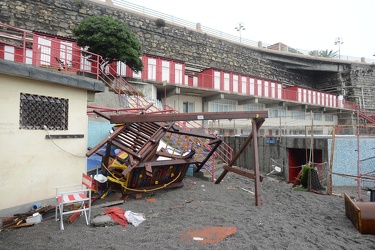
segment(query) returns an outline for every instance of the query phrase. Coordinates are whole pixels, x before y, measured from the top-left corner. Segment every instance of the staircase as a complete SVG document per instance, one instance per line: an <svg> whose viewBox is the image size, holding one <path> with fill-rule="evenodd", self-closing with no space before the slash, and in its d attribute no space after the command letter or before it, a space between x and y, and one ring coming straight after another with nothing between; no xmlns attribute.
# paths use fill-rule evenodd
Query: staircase
<svg viewBox="0 0 375 250"><path fill-rule="evenodd" d="M219 166L227 164L232 158L233 149L223 142L217 144L207 139L200 137L185 135L180 135L173 133L167 132L162 140L166 143L165 148L176 152L173 153L182 154L194 148L195 152L194 159L199 163L204 165L198 165L197 174L201 168L203 177L214 181ZM121 76L112 74L109 72L117 72L110 68L112 65L106 65L105 61L101 59L99 70L99 79L107 85L110 91L114 92L125 101L127 112L158 113L172 113L178 116L179 112L171 107L165 105L165 109L161 109L153 102L149 101ZM181 130L188 132L192 130L197 130L204 134L213 135L213 132L194 121L182 122L177 121L173 124Z"/></svg>
<svg viewBox="0 0 375 250"><path fill-rule="evenodd" d="M363 109L360 109L355 112L360 116L358 117L360 117L364 119L369 123L375 124L375 114L372 112L367 111Z"/></svg>
<svg viewBox="0 0 375 250"><path fill-rule="evenodd" d="M219 176L220 176L224 169L224 166L228 164L220 160L213 158L215 159L209 159L213 161L212 163L205 168L200 171L196 173L195 171L193 174L193 176L198 177L205 180L212 181L216 181ZM210 168L211 165L215 166L213 167L215 168Z"/></svg>

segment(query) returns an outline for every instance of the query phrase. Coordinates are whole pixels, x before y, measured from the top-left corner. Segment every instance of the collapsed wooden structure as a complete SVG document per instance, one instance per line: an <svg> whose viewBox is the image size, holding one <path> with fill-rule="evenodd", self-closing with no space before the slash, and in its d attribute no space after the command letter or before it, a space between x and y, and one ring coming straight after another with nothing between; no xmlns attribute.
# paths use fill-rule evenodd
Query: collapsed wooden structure
<svg viewBox="0 0 375 250"><path fill-rule="evenodd" d="M260 205L260 178L258 158L257 137L257 132L267 116L268 111L241 111L239 112L218 112L212 113L208 112L194 113L163 114L147 113L129 113L117 114L108 116L99 112L94 113L109 120L111 124L115 124L113 133L93 148L90 148L86 155L89 157L94 154L102 155L102 169L109 181L109 189L121 190L122 194L130 194L134 193L140 195L145 192L166 188L174 188L183 186L182 181L189 167L194 165L198 173L215 154L216 150L223 141L215 135L205 133L186 131L175 125L175 121L185 121L231 119L251 119L253 124L253 131L232 161L226 166L218 184L222 180L227 172L233 172L254 179L256 183L256 205ZM233 165L245 148L253 140L255 161L254 173L234 168ZM105 153L100 153L100 149L105 147Z"/></svg>

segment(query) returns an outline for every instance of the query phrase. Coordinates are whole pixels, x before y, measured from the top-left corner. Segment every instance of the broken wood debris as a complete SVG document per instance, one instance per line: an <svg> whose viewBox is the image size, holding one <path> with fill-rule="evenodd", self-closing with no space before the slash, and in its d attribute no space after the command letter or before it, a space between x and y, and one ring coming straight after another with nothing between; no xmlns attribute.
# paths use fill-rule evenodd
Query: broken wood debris
<svg viewBox="0 0 375 250"><path fill-rule="evenodd" d="M100 208L113 206L116 205L122 204L126 201L122 200L117 200L119 201L112 201L101 204L99 204L95 206L92 207L100 207Z"/></svg>
<svg viewBox="0 0 375 250"><path fill-rule="evenodd" d="M12 216L3 218L3 225L2 229L13 229L23 227L27 227L36 224L35 222L27 223L26 220L29 216L31 216L35 213L44 214L50 211L55 210L55 206L51 205L47 206L45 206L35 210L31 210L25 213L15 214Z"/></svg>

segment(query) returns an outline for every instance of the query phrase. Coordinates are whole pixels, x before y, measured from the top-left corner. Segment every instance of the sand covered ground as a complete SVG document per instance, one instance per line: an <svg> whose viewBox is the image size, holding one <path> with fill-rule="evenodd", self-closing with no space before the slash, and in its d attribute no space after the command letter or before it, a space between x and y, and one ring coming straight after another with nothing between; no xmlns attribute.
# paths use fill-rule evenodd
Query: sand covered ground
<svg viewBox="0 0 375 250"><path fill-rule="evenodd" d="M133 250L164 249L325 249L375 249L375 235L361 235L345 215L344 200L340 195L322 195L309 192L292 190L292 184L272 178L265 178L261 185L262 206L255 206L254 191L254 181L230 172L219 185L196 177L185 177L183 188L163 190L143 194L142 199L137 200L132 195L122 204L114 206L127 211L144 214L147 219L137 227L129 224L125 227L117 225L102 227L87 226L82 216L70 224L65 223L65 230L61 232L52 212L44 215L42 222L30 227L0 231L0 249L129 249ZM102 203L118 199L119 194L113 193L105 199L94 203L92 217L102 214L105 208L98 206ZM337 194L349 193L352 197L357 197L356 188L336 188L332 190ZM221 240L216 237L224 233L228 235ZM210 232L214 229L218 230L216 235ZM365 192L364 199L369 199Z"/></svg>

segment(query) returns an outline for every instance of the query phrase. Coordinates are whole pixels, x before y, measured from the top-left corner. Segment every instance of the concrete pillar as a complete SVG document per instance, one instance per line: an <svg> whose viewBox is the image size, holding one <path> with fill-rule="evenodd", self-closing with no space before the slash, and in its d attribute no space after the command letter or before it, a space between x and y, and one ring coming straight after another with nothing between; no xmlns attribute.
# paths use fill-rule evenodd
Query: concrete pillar
<svg viewBox="0 0 375 250"><path fill-rule="evenodd" d="M241 128L236 127L238 128L236 128L235 126L234 131L234 135L240 135L241 133Z"/></svg>
<svg viewBox="0 0 375 250"><path fill-rule="evenodd" d="M258 48L263 48L262 41L258 41Z"/></svg>
<svg viewBox="0 0 375 250"><path fill-rule="evenodd" d="M338 106L339 108L343 108L343 98L344 100L343 95L339 95L338 98Z"/></svg>
<svg viewBox="0 0 375 250"><path fill-rule="evenodd" d="M366 63L365 57L361 57L361 61L362 63Z"/></svg>
<svg viewBox="0 0 375 250"><path fill-rule="evenodd" d="M198 32L202 32L201 23L197 23L196 25L196 29Z"/></svg>

